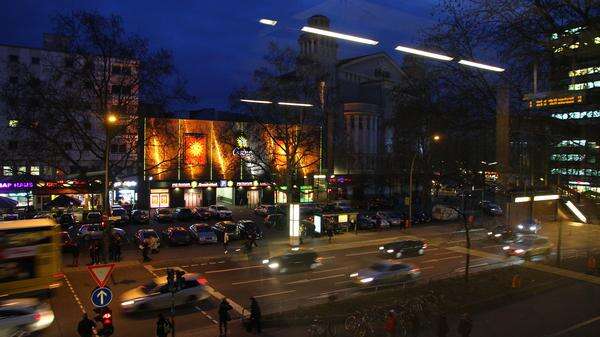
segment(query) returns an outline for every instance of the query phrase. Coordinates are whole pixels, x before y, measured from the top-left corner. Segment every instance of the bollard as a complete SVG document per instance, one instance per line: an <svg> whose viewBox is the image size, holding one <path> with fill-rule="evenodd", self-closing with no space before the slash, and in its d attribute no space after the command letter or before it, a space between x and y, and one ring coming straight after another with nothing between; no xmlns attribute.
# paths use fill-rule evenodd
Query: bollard
<svg viewBox="0 0 600 337"><path fill-rule="evenodd" d="M513 276L512 281L511 287L514 289L522 287L521 286L521 279L519 275L517 274Z"/></svg>

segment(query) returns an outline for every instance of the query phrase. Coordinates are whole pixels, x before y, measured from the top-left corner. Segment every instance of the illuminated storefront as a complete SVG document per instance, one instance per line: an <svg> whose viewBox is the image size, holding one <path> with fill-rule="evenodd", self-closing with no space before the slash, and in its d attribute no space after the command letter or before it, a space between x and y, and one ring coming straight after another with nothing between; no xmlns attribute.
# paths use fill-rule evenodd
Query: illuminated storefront
<svg viewBox="0 0 600 337"><path fill-rule="evenodd" d="M20 207L32 205L33 197L33 193L34 183L29 181L15 182L6 181L4 182L0 182L0 196L9 198L17 202L17 207Z"/></svg>
<svg viewBox="0 0 600 337"><path fill-rule="evenodd" d="M83 179L63 179L59 180L38 180L34 189L34 206L39 209L43 208L43 205L60 195L65 195L81 201L81 207L86 210L102 208L102 181L97 179L88 181Z"/></svg>

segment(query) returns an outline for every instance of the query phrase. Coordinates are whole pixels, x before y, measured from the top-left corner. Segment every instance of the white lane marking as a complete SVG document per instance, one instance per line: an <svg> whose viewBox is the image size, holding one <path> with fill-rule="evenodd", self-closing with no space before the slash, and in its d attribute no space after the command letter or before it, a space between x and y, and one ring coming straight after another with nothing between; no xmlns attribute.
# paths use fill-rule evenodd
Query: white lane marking
<svg viewBox="0 0 600 337"><path fill-rule="evenodd" d="M353 281L349 280L344 280L346 281L338 281L334 283L334 285L338 285L351 283Z"/></svg>
<svg viewBox="0 0 600 337"><path fill-rule="evenodd" d="M252 283L259 282L275 280L277 278L273 277L270 277L272 278L267 278L252 280L246 281L234 282L230 284L235 285L236 285Z"/></svg>
<svg viewBox="0 0 600 337"><path fill-rule="evenodd" d="M210 295L214 297L218 300L220 301L224 298L226 298L225 296L210 286L206 284L205 289ZM227 297L227 300L232 307L239 315L243 315L243 313L245 309L240 305L235 302L231 299Z"/></svg>
<svg viewBox="0 0 600 337"><path fill-rule="evenodd" d="M461 255L457 255L459 256L453 256L444 258L436 259L432 259L421 262L423 263L436 262L444 260L454 259L456 258L460 258L464 257Z"/></svg>
<svg viewBox="0 0 600 337"><path fill-rule="evenodd" d="M357 253L346 254L345 256L349 257L353 256L357 256L373 254L377 254L379 252L377 251L371 251L367 252L363 252Z"/></svg>
<svg viewBox="0 0 600 337"><path fill-rule="evenodd" d="M207 313L203 310L197 306L195 306L195 309L199 311L204 315L214 324L218 324L218 321L217 321L213 318Z"/></svg>
<svg viewBox="0 0 600 337"><path fill-rule="evenodd" d="M219 264L221 264L227 262L223 260L221 261L216 262Z"/></svg>
<svg viewBox="0 0 600 337"><path fill-rule="evenodd" d="M260 298L279 295L286 294L287 294L297 291L295 290L287 290L289 291L284 291L272 293L259 295L255 295L252 297L256 298Z"/></svg>
<svg viewBox="0 0 600 337"><path fill-rule="evenodd" d="M476 232L486 230L483 228L477 228L473 229L470 229L469 232ZM464 229L462 230L452 232L454 233L462 233L467 232Z"/></svg>
<svg viewBox="0 0 600 337"><path fill-rule="evenodd" d="M483 263L479 264L471 265L470 264L469 269L471 269L475 268L489 265L489 263ZM463 267L462 267L455 269L455 271L463 271L467 268Z"/></svg>
<svg viewBox="0 0 600 337"><path fill-rule="evenodd" d="M79 298L71 284L66 274L64 274L64 278L73 296L80 308L82 312L82 313L86 313L86 312Z"/></svg>
<svg viewBox="0 0 600 337"><path fill-rule="evenodd" d="M261 264L262 265L257 265L242 267L233 268L225 269L220 269L207 271L205 272L206 274L217 273L233 271L238 270L250 269L257 268L261 268L265 266Z"/></svg>
<svg viewBox="0 0 600 337"><path fill-rule="evenodd" d="M349 268L347 267L337 267L339 268L335 268L323 270L314 271L311 273L315 274L324 273L334 271L343 270Z"/></svg>
<svg viewBox="0 0 600 337"><path fill-rule="evenodd" d="M289 285L306 283L314 281L341 277L345 277L347 275L345 274L336 274L338 275L334 275L322 277L318 278L306 279L290 282L286 283Z"/></svg>
<svg viewBox="0 0 600 337"><path fill-rule="evenodd" d="M547 337L554 337L566 334L567 333L582 327L590 324L596 321L600 320L600 316L596 316L596 317L590 319L574 325L566 329L562 330L550 335L547 335Z"/></svg>
<svg viewBox="0 0 600 337"><path fill-rule="evenodd" d="M154 268L150 265L144 265L144 268L151 274L155 277L158 277L158 275L154 272Z"/></svg>
<svg viewBox="0 0 600 337"><path fill-rule="evenodd" d="M194 267L198 266L198 264L192 264L189 266Z"/></svg>
<svg viewBox="0 0 600 337"><path fill-rule="evenodd" d="M322 260L334 259L337 257L335 256L330 256L326 257L321 257Z"/></svg>
<svg viewBox="0 0 600 337"><path fill-rule="evenodd" d="M464 238L463 240L447 241L446 244L451 244L460 242L464 242L466 241Z"/></svg>

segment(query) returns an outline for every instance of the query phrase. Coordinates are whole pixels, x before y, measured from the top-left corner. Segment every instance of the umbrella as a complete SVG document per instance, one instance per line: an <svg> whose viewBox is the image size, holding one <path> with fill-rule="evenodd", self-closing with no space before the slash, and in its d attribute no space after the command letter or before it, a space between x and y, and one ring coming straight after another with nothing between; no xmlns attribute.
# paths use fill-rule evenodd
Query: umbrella
<svg viewBox="0 0 600 337"><path fill-rule="evenodd" d="M52 200L48 202L44 205L46 208L59 207L64 207L77 206L81 205L81 201L77 199L64 195L59 195L59 196Z"/></svg>
<svg viewBox="0 0 600 337"><path fill-rule="evenodd" d="M5 197L0 196L0 209L10 209L15 208L18 202L12 199Z"/></svg>

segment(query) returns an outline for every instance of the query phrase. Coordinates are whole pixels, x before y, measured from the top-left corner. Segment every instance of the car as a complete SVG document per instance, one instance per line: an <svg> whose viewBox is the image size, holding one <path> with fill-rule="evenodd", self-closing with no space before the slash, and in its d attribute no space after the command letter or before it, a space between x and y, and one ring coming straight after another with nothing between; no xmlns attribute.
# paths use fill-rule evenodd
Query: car
<svg viewBox="0 0 600 337"><path fill-rule="evenodd" d="M57 221L61 226L62 229L67 230L76 226L78 223L77 219L73 213L66 213L61 215L60 215L57 220Z"/></svg>
<svg viewBox="0 0 600 337"><path fill-rule="evenodd" d="M375 213L381 218L386 220L390 225L391 226L403 226L404 224L404 216L402 213L394 212L380 212L382 211Z"/></svg>
<svg viewBox="0 0 600 337"><path fill-rule="evenodd" d="M398 258L417 255L423 255L428 245L424 241L418 240L402 240L385 244L379 247L379 254L387 258L391 257Z"/></svg>
<svg viewBox="0 0 600 337"><path fill-rule="evenodd" d="M194 216L193 211L189 208L176 208L173 214L173 218L177 220L183 221L192 220Z"/></svg>
<svg viewBox="0 0 600 337"><path fill-rule="evenodd" d="M254 213L260 216L266 216L275 212L276 211L276 207L274 205L262 204L260 205L259 205L254 209Z"/></svg>
<svg viewBox="0 0 600 337"><path fill-rule="evenodd" d="M371 229L375 228L376 223L376 219L374 218L374 214L369 214L359 213L357 216L357 221L358 229Z"/></svg>
<svg viewBox="0 0 600 337"><path fill-rule="evenodd" d="M217 243L218 239L217 235L213 229L208 224L202 223L194 224L189 226L189 230L193 238L195 238L198 243Z"/></svg>
<svg viewBox="0 0 600 337"><path fill-rule="evenodd" d="M146 240L149 244L150 248L153 252L157 252L159 249L161 244L159 235L154 229L148 228L140 229L136 232L135 237L136 242L141 248L142 243Z"/></svg>
<svg viewBox="0 0 600 337"><path fill-rule="evenodd" d="M313 251L299 251L295 252L292 252L278 256L271 257L262 261L263 265L265 265L271 273L280 274L307 271L316 269L322 265L322 259L318 257L317 253Z"/></svg>
<svg viewBox="0 0 600 337"><path fill-rule="evenodd" d="M229 236L229 240L236 240L241 238L241 232L240 228L237 224L232 221L222 221L217 223L212 227L218 238L222 242L224 237L224 233L227 232Z"/></svg>
<svg viewBox="0 0 600 337"><path fill-rule="evenodd" d="M102 215L100 212L96 211L92 211L87 213L85 223L98 223L98 224L102 222Z"/></svg>
<svg viewBox="0 0 600 337"><path fill-rule="evenodd" d="M412 214L412 223L415 224L429 223L432 220L430 216L427 215L424 211L420 210L414 210ZM408 218L408 215L405 216Z"/></svg>
<svg viewBox="0 0 600 337"><path fill-rule="evenodd" d="M524 257L526 260L534 256L543 255L549 255L552 249L552 245L549 241L548 238L536 235L522 235L516 240L510 244L502 247L502 248L506 255L513 256Z"/></svg>
<svg viewBox="0 0 600 337"><path fill-rule="evenodd" d="M194 306L200 301L205 300L211 296L205 287L208 283L206 279L198 274L194 273L187 273L182 276L184 280L182 288L173 293L170 290L166 276L159 277L154 279L145 285L134 288L126 291L119 297L120 307L123 312L128 313L153 310L162 310L170 308L173 299L176 306L187 305Z"/></svg>
<svg viewBox="0 0 600 337"><path fill-rule="evenodd" d="M54 314L50 306L46 303L34 298L16 298L0 301L0 336L25 336L44 329L50 326L55 319Z"/></svg>
<svg viewBox="0 0 600 337"><path fill-rule="evenodd" d="M111 216L116 218L119 217L121 219L114 221L114 223L125 224L130 220L128 212L124 209L120 207L113 207L111 211Z"/></svg>
<svg viewBox="0 0 600 337"><path fill-rule="evenodd" d="M4 213L6 214L2 214L2 221L10 221L19 220L19 215L16 213Z"/></svg>
<svg viewBox="0 0 600 337"><path fill-rule="evenodd" d="M213 216L220 219L231 219L232 217L232 211L227 208L227 207L220 205L210 205L208 209L212 216Z"/></svg>
<svg viewBox="0 0 600 337"><path fill-rule="evenodd" d="M487 232L487 238L490 240L498 242L509 242L514 241L515 237L515 234L513 230L508 226L503 225L499 225Z"/></svg>
<svg viewBox="0 0 600 337"><path fill-rule="evenodd" d="M77 246L76 242L72 239L68 231L61 231L60 234L61 244L61 248L62 252L72 252Z"/></svg>
<svg viewBox="0 0 600 337"><path fill-rule="evenodd" d="M248 220L245 219L237 221L237 224L240 230L240 238L248 238L250 234L254 234L256 239L262 239L263 237L263 233L260 227L252 220Z"/></svg>
<svg viewBox="0 0 600 337"><path fill-rule="evenodd" d="M495 216L499 216L503 215L503 211L501 207L495 203L488 201L484 200L479 203L480 206L484 212L490 215Z"/></svg>
<svg viewBox="0 0 600 337"><path fill-rule="evenodd" d="M133 210L131 215L131 219L132 223L140 225L143 224L148 224L149 222L149 216L148 211L144 210Z"/></svg>
<svg viewBox="0 0 600 337"><path fill-rule="evenodd" d="M169 227L164 230L163 233L166 240L170 245L187 245L192 244L193 238L189 231L183 227L179 226L175 226L173 227Z"/></svg>
<svg viewBox="0 0 600 337"><path fill-rule="evenodd" d="M35 214L33 218L36 219L55 219L53 215L49 213L41 212L43 213L39 213Z"/></svg>
<svg viewBox="0 0 600 337"><path fill-rule="evenodd" d="M156 221L163 222L167 222L173 220L173 215L170 209L165 208L161 208L156 211L155 216L154 216Z"/></svg>
<svg viewBox="0 0 600 337"><path fill-rule="evenodd" d="M540 230L542 226L539 222L535 221L531 222L530 221L526 221L515 226L514 231L519 234L537 234Z"/></svg>
<svg viewBox="0 0 600 337"><path fill-rule="evenodd" d="M397 261L385 261L381 262L376 262L369 267L350 274L350 278L355 284L363 286L385 283L392 282L398 282L415 280L419 277L421 273L420 269L413 264Z"/></svg>
<svg viewBox="0 0 600 337"><path fill-rule="evenodd" d="M443 221L449 221L454 220L458 218L459 214L457 210L447 205L437 204L433 206L432 211L432 218L436 220Z"/></svg>
<svg viewBox="0 0 600 337"><path fill-rule="evenodd" d="M195 219L200 220L207 220L211 218L211 214L209 210L207 208L203 207L198 207L193 210L193 215Z"/></svg>
<svg viewBox="0 0 600 337"><path fill-rule="evenodd" d="M352 209L352 207L350 201L346 200L337 200L332 203L335 209L339 211L346 212L351 211Z"/></svg>
<svg viewBox="0 0 600 337"><path fill-rule="evenodd" d="M278 229L282 228L285 224L286 218L287 218L285 214L281 213L273 213L275 214L270 214L265 218L264 223L268 228L273 228Z"/></svg>
<svg viewBox="0 0 600 337"><path fill-rule="evenodd" d="M104 234L103 228L101 224L82 224L77 231L77 238L83 240L98 240L102 238ZM112 229L112 233L119 236L123 239L126 239L126 231L120 228L114 227Z"/></svg>

